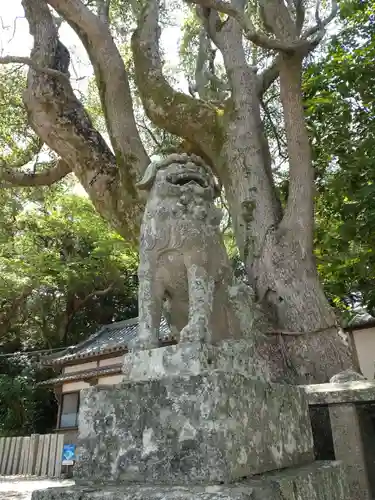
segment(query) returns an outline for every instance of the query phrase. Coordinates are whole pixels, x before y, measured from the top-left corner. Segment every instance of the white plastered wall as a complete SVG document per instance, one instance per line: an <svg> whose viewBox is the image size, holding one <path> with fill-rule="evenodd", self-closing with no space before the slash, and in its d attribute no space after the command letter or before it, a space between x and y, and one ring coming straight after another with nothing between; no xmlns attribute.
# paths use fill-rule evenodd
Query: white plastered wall
<svg viewBox="0 0 375 500"><path fill-rule="evenodd" d="M97 367L97 361L91 361L93 362L80 363L69 366L65 366L63 369L63 373L65 374L69 374L78 372L83 371L94 369Z"/></svg>
<svg viewBox="0 0 375 500"><path fill-rule="evenodd" d="M62 387L62 391L63 393L79 391L86 388L90 387L89 383L82 381L73 381L75 382L70 382L64 383Z"/></svg>
<svg viewBox="0 0 375 500"><path fill-rule="evenodd" d="M355 346L357 353L358 361L362 372L365 377L371 380L374 379L375 365L375 328L366 328L368 329L354 330L352 333Z"/></svg>
<svg viewBox="0 0 375 500"><path fill-rule="evenodd" d="M98 380L98 385L115 385L120 383L123 379L123 375L119 374L121 375L116 375L100 377Z"/></svg>
<svg viewBox="0 0 375 500"><path fill-rule="evenodd" d="M99 362L99 367L112 366L117 364L121 364L122 365L124 358L123 354L122 356L119 356L111 358L100 359Z"/></svg>

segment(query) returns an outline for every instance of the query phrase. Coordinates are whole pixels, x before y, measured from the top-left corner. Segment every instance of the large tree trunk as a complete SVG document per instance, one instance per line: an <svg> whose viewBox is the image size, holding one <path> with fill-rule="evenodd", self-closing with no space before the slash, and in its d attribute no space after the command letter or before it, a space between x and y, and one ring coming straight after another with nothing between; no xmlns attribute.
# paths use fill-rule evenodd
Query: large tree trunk
<svg viewBox="0 0 375 500"><path fill-rule="evenodd" d="M263 202L260 208L260 214L257 213L257 202L264 192L259 187L266 177L260 175L262 166L257 155L252 148L254 141L254 134L236 134L234 127L232 135L230 126L221 161L226 161L227 169L221 178L225 187L236 240L243 260L245 264L249 281L253 285L256 295L277 331L297 334L283 336L287 356L295 371L296 379L299 383L328 381L330 377L344 369L352 367L352 359L347 339L339 330L335 315L326 298L317 273L313 252L304 252L300 242L301 230L287 227L283 222L278 223L277 203L267 205L276 209L261 213ZM242 130L252 130L250 121L242 124ZM250 166L252 175L248 174Z"/></svg>
<svg viewBox="0 0 375 500"><path fill-rule="evenodd" d="M243 32L240 24L230 16L224 23L212 8L202 9L204 28L222 53L231 91L231 99L220 109L210 104L175 91L164 78L158 47L158 0L147 0L132 40L137 85L147 115L157 125L180 137L211 164L224 184L237 243L258 300L272 317L277 331L295 332L299 335L283 335L286 354L295 371L295 381L325 381L332 375L351 365L350 351L338 334L335 316L326 299L319 281L313 256L313 180L310 149L303 113L300 84L302 57L293 58L296 31L288 18L287 6L278 1L269 0L267 5L277 7L275 16L270 10L269 21L277 17L281 25L275 27L274 34L280 39L285 36L288 50L282 51L283 43L268 38L269 47L279 50L281 97L284 113L290 165L290 186L288 204L283 214L270 170L270 157L260 115L260 94L276 76L274 64L261 78L247 63L243 45ZM138 217L142 210L142 202L135 187L135 179L143 172L148 160L136 128L126 72L110 33L108 16L96 16L79 0L22 0L34 39L33 62L40 67L63 73L59 80L50 72L30 70L25 100L31 124L43 141L56 151L77 175L99 211L124 235L138 234ZM87 114L73 92L68 80L66 50L58 40L58 34L47 4L53 7L71 24L86 47L95 70L99 92L114 153L94 128ZM201 4L210 7L213 0L201 0Z"/></svg>
<svg viewBox="0 0 375 500"><path fill-rule="evenodd" d="M258 293L261 299L275 314L277 325L291 332L305 334L289 336L286 343L289 355L302 381L325 381L341 370L353 367L353 360L348 340L344 334L340 332L334 311L327 301L319 279L313 252L313 241L314 219L313 213L314 197L314 177L310 144L305 120L301 90L301 80L303 56L297 53L293 55L282 55L280 59L280 87L287 141L290 174L288 200L283 218L278 226L268 234L260 257L257 261L257 277Z"/></svg>
<svg viewBox="0 0 375 500"><path fill-rule="evenodd" d="M254 289L257 299L263 306L277 330L296 334L286 336L285 348L298 382L326 381L337 372L352 366L352 357L345 334L339 333L336 317L326 298L318 276L313 251L313 173L310 144L305 121L301 91L301 78L302 56L280 56L280 71L281 99L283 105L290 170L290 187L287 207L283 215L271 176L260 114L260 102L256 75L246 62L238 23L230 20L215 41L222 51L226 71L231 84L233 105L224 122L225 128L223 146L215 164L225 188L237 244L246 267L248 278Z"/></svg>

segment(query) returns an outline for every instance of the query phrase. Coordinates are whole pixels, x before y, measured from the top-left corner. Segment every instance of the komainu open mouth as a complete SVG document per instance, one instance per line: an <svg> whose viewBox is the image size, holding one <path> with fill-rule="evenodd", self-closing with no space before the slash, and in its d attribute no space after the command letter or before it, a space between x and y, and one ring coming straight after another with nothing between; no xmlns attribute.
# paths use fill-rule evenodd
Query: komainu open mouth
<svg viewBox="0 0 375 500"><path fill-rule="evenodd" d="M193 172L183 172L185 173L172 174L167 177L167 181L175 185L181 185L179 186L186 185L191 183L195 183L204 188L208 188L208 183L204 178L198 174Z"/></svg>

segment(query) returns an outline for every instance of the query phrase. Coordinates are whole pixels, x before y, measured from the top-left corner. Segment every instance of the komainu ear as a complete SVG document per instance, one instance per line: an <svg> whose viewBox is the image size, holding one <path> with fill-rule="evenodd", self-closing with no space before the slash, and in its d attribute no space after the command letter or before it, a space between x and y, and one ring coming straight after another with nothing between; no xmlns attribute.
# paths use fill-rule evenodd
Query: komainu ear
<svg viewBox="0 0 375 500"><path fill-rule="evenodd" d="M137 188L141 190L150 190L152 187L159 165L160 162L151 162L147 168L142 178L136 185Z"/></svg>

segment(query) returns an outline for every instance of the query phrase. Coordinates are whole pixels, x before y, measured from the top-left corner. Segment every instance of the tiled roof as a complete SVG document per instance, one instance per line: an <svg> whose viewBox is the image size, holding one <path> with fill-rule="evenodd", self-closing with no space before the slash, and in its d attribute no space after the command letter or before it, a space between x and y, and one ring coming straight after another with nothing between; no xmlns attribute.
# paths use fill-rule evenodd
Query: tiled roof
<svg viewBox="0 0 375 500"><path fill-rule="evenodd" d="M87 339L77 345L55 355L44 358L43 363L49 365L57 365L69 363L71 360L93 357L104 354L126 351L131 345L132 341L136 338L138 330L138 318L135 318L105 325ZM161 343L172 340L170 329L165 319L163 317L160 327L160 339Z"/></svg>
<svg viewBox="0 0 375 500"><path fill-rule="evenodd" d="M122 369L122 364L111 365L113 366L95 368L88 370L72 373L62 374L61 376L41 382L37 385L43 386L54 385L54 386L62 384L64 382L69 382L77 380L83 381L95 378L101 376L117 374L121 373Z"/></svg>

